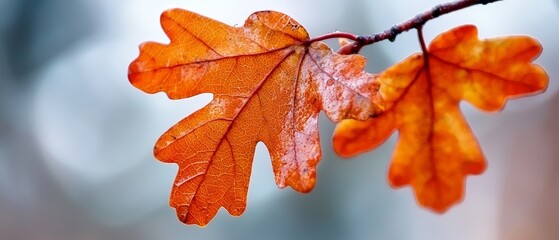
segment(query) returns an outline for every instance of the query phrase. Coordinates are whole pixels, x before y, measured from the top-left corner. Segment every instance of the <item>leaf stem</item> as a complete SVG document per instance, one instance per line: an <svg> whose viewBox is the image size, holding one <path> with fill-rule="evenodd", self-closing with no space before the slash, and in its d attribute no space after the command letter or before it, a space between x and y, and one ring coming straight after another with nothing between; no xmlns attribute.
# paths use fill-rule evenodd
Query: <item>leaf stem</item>
<svg viewBox="0 0 559 240"><path fill-rule="evenodd" d="M358 51L361 47L386 40L394 41L399 34L424 25L428 21L443 15L475 5L482 4L484 5L490 3L496 2L502 0L458 0L455 1L444 3L437 5L431 9L424 12L402 23L393 26L385 31L370 35L359 35L343 32L335 32L315 37L307 41L307 44L318 41L335 38L346 38L353 41L352 45L347 47L355 50L353 51ZM355 53L357 52L350 52Z"/></svg>
<svg viewBox="0 0 559 240"><path fill-rule="evenodd" d="M419 42L420 42L420 46L423 53L424 61L424 65L427 71L429 69L428 52L426 44L424 39L423 32L423 26L419 26L415 29L417 29Z"/></svg>

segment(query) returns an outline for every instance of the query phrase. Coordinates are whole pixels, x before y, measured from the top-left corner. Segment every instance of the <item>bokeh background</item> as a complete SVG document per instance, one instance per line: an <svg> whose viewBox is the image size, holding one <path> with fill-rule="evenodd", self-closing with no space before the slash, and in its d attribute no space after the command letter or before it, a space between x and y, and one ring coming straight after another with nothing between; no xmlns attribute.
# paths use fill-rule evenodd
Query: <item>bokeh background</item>
<svg viewBox="0 0 559 240"><path fill-rule="evenodd" d="M462 106L490 164L484 175L468 177L466 199L442 216L418 207L409 188L394 190L387 185L386 172L396 136L375 151L349 160L340 159L332 152L330 142L333 125L323 115L320 123L324 159L319 166L317 187L309 194L300 194L290 189L278 190L274 182L269 157L262 143L257 146L246 211L240 218L232 218L223 209L206 228L183 225L168 204L168 197L177 166L157 162L151 152L153 144L166 129L210 100L209 94L186 100L170 101L163 94L147 95L131 86L127 78L127 66L138 54L137 45L148 40L168 42L159 25L159 14L166 9L177 7L189 9L233 25L241 25L249 14L258 10L271 9L285 12L304 25L312 36L338 30L362 34L377 33L441 2L430 0L415 1L403 0L380 1L296 0L269 1L247 0L173 0L167 1L145 0L97 1L75 0L0 0L0 239L73 239L77 240L110 239L482 239L559 239L559 30L559 2L550 0L509 0L459 11L429 22L425 28L426 39L432 39L436 34L461 24L472 23L478 25L481 37L515 34L527 34L538 38L546 48L537 62L546 68L550 77L549 89L544 95L510 101L504 112L497 114L479 112L466 103ZM365 48L362 53L369 58L369 71L380 71L419 49L414 31L399 35L395 43L383 42Z"/></svg>

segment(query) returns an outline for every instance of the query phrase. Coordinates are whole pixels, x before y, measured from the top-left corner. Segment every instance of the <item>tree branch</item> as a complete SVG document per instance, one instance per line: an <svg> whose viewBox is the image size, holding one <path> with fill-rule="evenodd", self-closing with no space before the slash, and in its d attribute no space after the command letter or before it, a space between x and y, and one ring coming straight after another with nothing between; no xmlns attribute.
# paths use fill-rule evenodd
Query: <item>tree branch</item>
<svg viewBox="0 0 559 240"><path fill-rule="evenodd" d="M458 0L452 2L444 3L437 5L431 9L422 13L407 21L393 26L385 31L371 35L367 35L361 36L349 33L341 32L336 32L318 36L309 40L308 43L329 39L342 37L353 41L353 43L346 46L339 51L346 54L351 53L356 53L364 46L385 40L394 41L398 34L423 26L428 21L443 15L475 5L492 3L500 0Z"/></svg>

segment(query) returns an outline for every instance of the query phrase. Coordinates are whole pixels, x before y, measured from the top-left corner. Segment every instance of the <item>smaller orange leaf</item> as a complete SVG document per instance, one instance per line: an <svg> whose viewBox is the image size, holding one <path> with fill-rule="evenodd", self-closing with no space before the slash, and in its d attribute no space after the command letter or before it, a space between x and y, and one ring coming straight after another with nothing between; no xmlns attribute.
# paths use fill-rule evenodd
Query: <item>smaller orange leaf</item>
<svg viewBox="0 0 559 240"><path fill-rule="evenodd" d="M442 34L435 38L430 45L426 57L420 54L413 55L382 73L377 79L381 84L379 92L388 105L392 105L383 115L363 122L352 120L343 120L336 128L333 141L335 151L340 155L346 157L374 149L385 141L396 129L400 132L389 170L389 180L392 186L397 187L409 185L414 189L419 204L439 212L443 212L462 199L464 181L467 174L479 174L486 168L485 160L478 143L459 108L459 102L463 99L480 109L488 111L496 111L501 110L508 98L543 92L547 86L547 75L541 67L531 63L541 53L542 47L535 39L523 36L496 38L484 40L477 39L477 29L473 26L462 26Z"/></svg>

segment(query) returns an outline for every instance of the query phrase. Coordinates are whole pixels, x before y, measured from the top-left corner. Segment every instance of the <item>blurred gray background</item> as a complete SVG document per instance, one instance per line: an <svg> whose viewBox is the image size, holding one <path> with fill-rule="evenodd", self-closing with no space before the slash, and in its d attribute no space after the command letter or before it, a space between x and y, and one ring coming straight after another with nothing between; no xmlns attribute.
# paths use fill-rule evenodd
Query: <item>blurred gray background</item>
<svg viewBox="0 0 559 240"><path fill-rule="evenodd" d="M249 14L258 10L270 9L285 12L305 26L312 36L337 30L366 34L382 31L435 5L441 1L375 1L293 0L271 1L243 0L174 0L170 1L0 0L0 239L73 239L77 240L112 239L486 239L557 239L559 232L559 87L559 3L549 0L508 0L484 6L478 6L447 15L428 23L424 30L427 39L460 24L472 23L478 25L481 37L528 33L544 44L544 52L536 62L547 68L551 84L545 95L510 101L504 112L497 114L479 112L466 103L462 107L489 161L489 167L483 175L468 178L465 200L442 216L418 207L409 188L394 190L387 185L386 172L395 139L395 135L378 150L350 160L339 159L332 153L330 142L333 125L323 116L320 124L324 159L319 166L317 187L309 194L299 194L290 189L279 190L275 185L268 154L262 143L258 146L250 185L247 210L241 217L232 218L223 209L206 228L183 225L167 203L177 166L158 163L152 155L153 144L167 128L211 100L208 94L186 100L170 101L163 94L147 95L131 86L127 78L127 66L138 54L137 46L144 41L168 42L159 25L159 16L165 9L181 7L206 15L232 25L241 25ZM365 48L362 53L369 58L369 71L380 71L419 49L414 31L399 36L395 43L383 42Z"/></svg>

